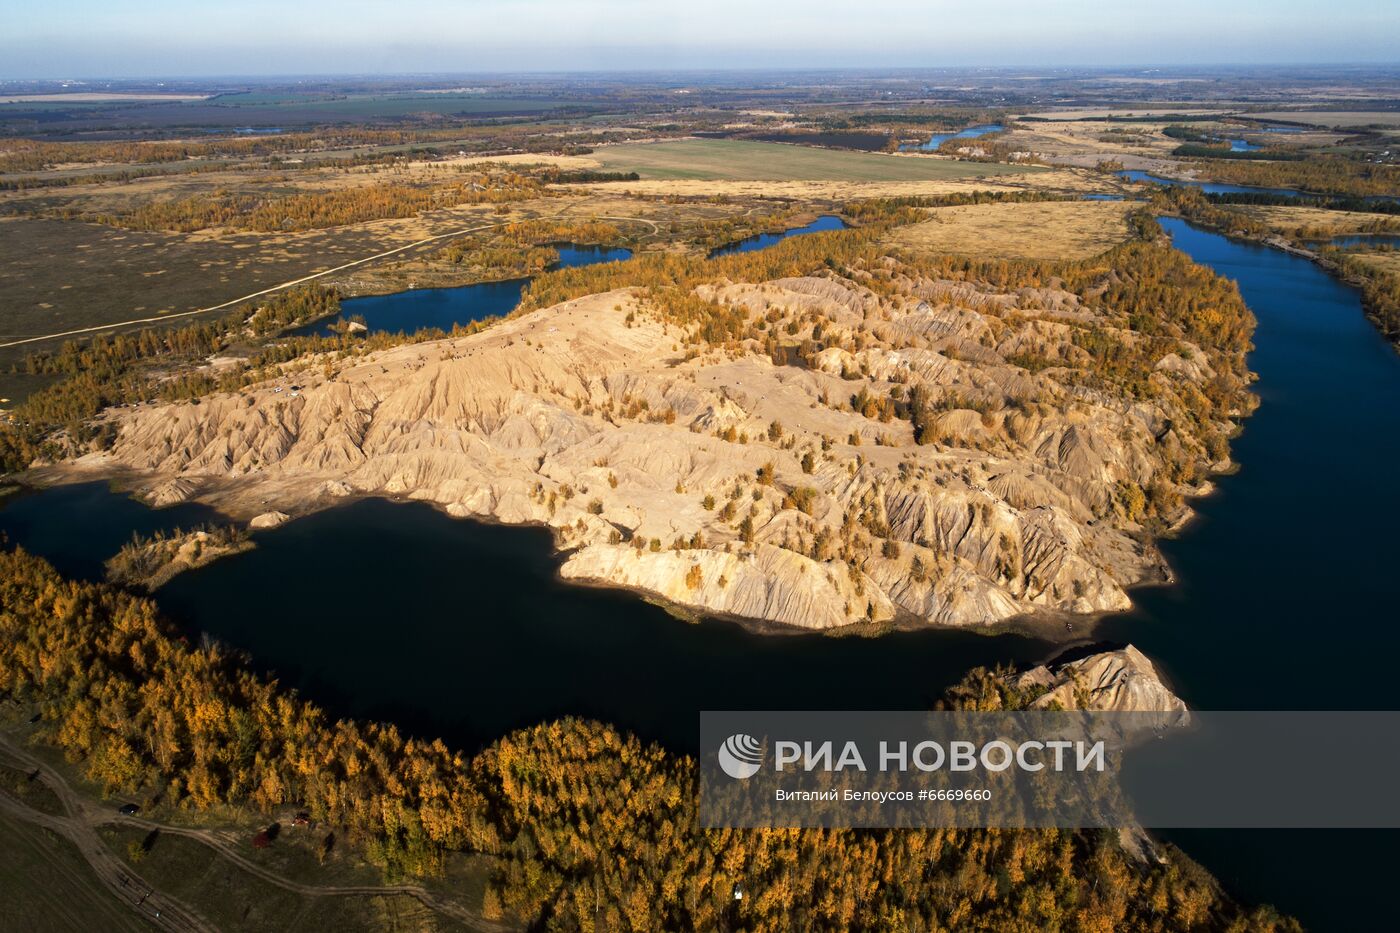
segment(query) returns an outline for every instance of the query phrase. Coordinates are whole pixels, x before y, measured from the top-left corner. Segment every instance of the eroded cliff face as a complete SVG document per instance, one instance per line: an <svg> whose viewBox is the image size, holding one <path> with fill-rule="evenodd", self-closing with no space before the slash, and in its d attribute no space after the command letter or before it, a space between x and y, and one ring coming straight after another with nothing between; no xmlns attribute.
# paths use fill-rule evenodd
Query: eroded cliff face
<svg viewBox="0 0 1400 933"><path fill-rule="evenodd" d="M753 335L718 347L702 341L658 300L627 291L595 295L516 317L472 336L292 364L278 379L198 402L115 411L116 444L78 466L136 471L153 501L201 498L244 518L275 511L301 515L351 495L393 495L436 502L453 515L551 526L568 554L564 577L636 588L681 605L819 630L879 619L952 626L987 625L1037 611L1088 613L1128 607L1124 587L1160 572L1159 557L1143 535L1123 492L1165 483L1170 462L1209 460L1180 400L1213 376L1204 355L1188 345L1150 373L1150 402L1068 382L1063 375L1090 362L1063 322L1091 317L1075 296L1047 288L1000 295L962 283L920 280L892 299L834 275L701 287L694 297L715 301ZM793 365L777 365L764 350L764 334L806 335L814 350ZM904 409L916 393L928 412L919 431ZM1008 362L1031 354L1063 365L1030 369Z"/></svg>
<svg viewBox="0 0 1400 933"><path fill-rule="evenodd" d="M1018 676L1015 682L1019 688L1043 688L1047 691L1033 703L1031 708L1117 712L1147 712L1169 714L1185 714L1188 707L1164 682L1152 662L1133 645L1121 649L1098 653L1076 661L1054 666L1038 666Z"/></svg>

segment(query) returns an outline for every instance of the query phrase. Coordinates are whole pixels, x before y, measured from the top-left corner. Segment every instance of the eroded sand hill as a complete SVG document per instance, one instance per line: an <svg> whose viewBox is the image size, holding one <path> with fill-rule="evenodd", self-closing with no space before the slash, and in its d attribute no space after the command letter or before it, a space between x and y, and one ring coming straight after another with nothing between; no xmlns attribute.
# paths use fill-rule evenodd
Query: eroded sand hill
<svg viewBox="0 0 1400 933"><path fill-rule="evenodd" d="M1162 572L1158 556L1116 501L1115 489L1148 486L1169 457L1202 457L1174 408L1180 388L1212 377L1203 354L1169 355L1151 377L1161 389L1150 403L1060 385L1054 368L1033 372L1005 361L1022 353L1075 358L1063 321L1087 315L1073 295L1048 289L1011 296L949 282L921 281L903 298L885 299L835 275L704 287L699 291L775 328L821 326L827 347L803 365L776 365L751 341L746 350L691 349L680 326L666 323L631 291L595 295L513 318L479 334L292 367L279 379L201 401L118 410L116 444L65 469L134 471L144 494L158 503L198 497L244 519L274 511L301 515L354 495L393 495L435 502L454 515L550 526L569 555L562 571L567 578L631 587L688 607L821 630L870 619L957 626L985 625L1041 610L1087 613L1126 608L1125 586ZM909 419L851 410L856 395L907 397L917 385L943 401L929 442L917 444Z"/></svg>
<svg viewBox="0 0 1400 933"><path fill-rule="evenodd" d="M1018 676L1014 682L1022 689L1043 688L1047 691L1034 702L1032 708L1121 712L1153 712L1183 715L1187 710L1186 704L1164 683L1152 662L1135 647L1129 645L1121 649L1094 654L1079 660L1050 667L1038 666Z"/></svg>

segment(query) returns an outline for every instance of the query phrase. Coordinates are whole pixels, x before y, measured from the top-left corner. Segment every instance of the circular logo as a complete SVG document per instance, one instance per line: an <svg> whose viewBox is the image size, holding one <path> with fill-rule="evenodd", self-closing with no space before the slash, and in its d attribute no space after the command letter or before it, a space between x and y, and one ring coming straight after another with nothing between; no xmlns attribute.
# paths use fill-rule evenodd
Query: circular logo
<svg viewBox="0 0 1400 933"><path fill-rule="evenodd" d="M760 741L749 735L740 733L731 736L722 744L718 752L718 760L723 771L730 777L736 779L747 779L757 773L761 768L763 755Z"/></svg>

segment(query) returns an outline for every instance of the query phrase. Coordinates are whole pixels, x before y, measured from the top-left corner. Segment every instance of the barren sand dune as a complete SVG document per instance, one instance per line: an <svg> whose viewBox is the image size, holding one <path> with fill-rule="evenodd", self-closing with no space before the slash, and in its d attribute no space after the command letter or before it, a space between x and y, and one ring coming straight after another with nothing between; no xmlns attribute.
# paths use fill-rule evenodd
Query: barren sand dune
<svg viewBox="0 0 1400 933"><path fill-rule="evenodd" d="M1151 403L1061 386L1053 368L1033 373L1005 361L1015 353L1075 354L1062 320L1088 315L1075 296L1049 288L999 296L963 283L920 280L906 296L888 300L833 274L755 284L723 283L699 288L702 295L774 322L820 321L832 343L807 365L778 365L756 351L689 350L680 331L628 290L590 296L517 317L472 336L390 349L343 361L313 360L273 381L195 402L117 410L115 446L59 470L126 471L155 503L201 498L245 519L277 510L297 516L358 494L402 496L437 503L453 515L550 526L568 555L564 577L633 588L694 609L813 628L892 619L908 624L991 625L1026 613L1115 611L1129 605L1123 587L1162 572L1156 551L1113 505L1117 481L1147 484L1170 455L1197 442L1178 428L1177 389L1212 377L1203 357L1169 356L1153 377L1161 389ZM948 407L938 418L936 443L916 444L908 420L872 418L851 409L853 394L889 396L894 386L922 387L984 409ZM1035 315L997 316L1013 305L1040 307Z"/></svg>

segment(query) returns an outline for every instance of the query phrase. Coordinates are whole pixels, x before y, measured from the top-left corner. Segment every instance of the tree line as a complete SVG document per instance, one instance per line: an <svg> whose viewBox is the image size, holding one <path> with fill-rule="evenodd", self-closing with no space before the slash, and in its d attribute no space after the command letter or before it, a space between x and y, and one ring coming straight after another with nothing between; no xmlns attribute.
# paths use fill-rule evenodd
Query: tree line
<svg viewBox="0 0 1400 933"><path fill-rule="evenodd" d="M1363 305L1368 315L1391 343L1400 343L1400 276L1381 268L1355 252L1334 247L1326 247L1321 251L1323 258L1335 264L1344 276L1360 285Z"/></svg>
<svg viewBox="0 0 1400 933"><path fill-rule="evenodd" d="M1301 161L1235 162L1214 159L1194 164L1199 177L1217 182L1256 187L1284 187L1327 195L1362 197L1377 196L1395 196L1400 190L1400 166L1381 163L1369 163L1336 155L1315 155Z"/></svg>
<svg viewBox="0 0 1400 933"><path fill-rule="evenodd" d="M265 366L284 359L276 349L270 347L243 364L216 375L190 370L188 366L249 337L265 337L291 326L335 313L340 305L336 290L315 283L277 293L250 312L245 306L215 319L167 329L148 328L131 334L99 335L87 341L68 340L56 351L29 355L21 368L29 374L62 376L59 380L38 391L16 407L8 420L0 424L0 472L22 471L39 456L57 457L98 437L102 431L91 422L107 407L161 399L193 398L217 390L228 391L241 387ZM156 367L175 368L174 374L157 375ZM309 342L293 342L298 352L305 352ZM57 440L56 431L67 436Z"/></svg>

